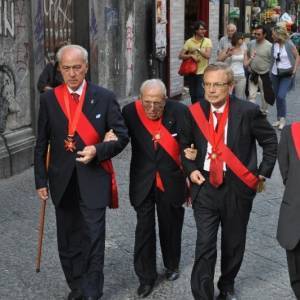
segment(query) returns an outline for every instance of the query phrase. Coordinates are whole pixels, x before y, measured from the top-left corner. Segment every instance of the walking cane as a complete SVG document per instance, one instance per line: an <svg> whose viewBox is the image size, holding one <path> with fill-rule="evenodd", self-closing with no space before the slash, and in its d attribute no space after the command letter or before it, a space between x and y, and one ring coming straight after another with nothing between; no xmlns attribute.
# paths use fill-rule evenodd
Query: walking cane
<svg viewBox="0 0 300 300"><path fill-rule="evenodd" d="M38 242L38 248L36 260L36 273L39 273L40 271L40 267L42 252L42 248L44 232L45 215L46 205L47 200L41 200L40 214L39 223ZM50 156L50 145L48 145L48 146L45 165L46 165L46 170L48 171Z"/></svg>

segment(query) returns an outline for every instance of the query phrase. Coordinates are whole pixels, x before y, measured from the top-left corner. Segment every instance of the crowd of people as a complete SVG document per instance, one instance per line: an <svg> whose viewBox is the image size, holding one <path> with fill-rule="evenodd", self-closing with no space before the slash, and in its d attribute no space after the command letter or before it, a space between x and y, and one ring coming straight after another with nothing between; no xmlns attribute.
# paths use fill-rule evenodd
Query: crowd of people
<svg viewBox="0 0 300 300"><path fill-rule="evenodd" d="M62 84L45 89L41 92L37 139L35 150L35 180L37 192L41 201L47 201L50 192L55 209L59 258L70 290L67 300L99 300L103 294L104 277L105 221L106 207L118 208L118 198L116 178L111 159L123 150L130 139L132 148L129 179L129 197L137 218L134 248L134 269L139 281L137 295L144 299L153 291L157 279L156 260L156 213L166 280L175 281L180 275L180 266L182 231L184 219L184 202L192 203L197 232L195 258L191 276L191 290L195 300L214 300L214 280L217 251L217 232L221 226L221 274L217 284L219 291L218 300L236 300L235 279L241 266L245 250L247 227L255 195L264 189L265 181L270 178L277 159L277 137L274 126L282 129L283 119L286 115L285 96L292 83L298 64L298 56L282 28L273 28L274 44L266 41L264 28L259 26L255 31L255 39L246 46L243 35L236 32L236 28L232 23L228 27L228 35L220 40L217 63L209 63L213 44L205 35L206 27L204 22L198 21L194 27L194 36L186 42L179 56L182 60L192 58L198 63L196 74L189 76L192 105L188 107L183 104L167 99L166 87L160 79L149 79L142 83L139 98L121 109L113 92L85 80L88 67L88 52L79 45L63 45L56 54L58 69L62 78ZM296 179L300 169L300 123L295 123L283 129L278 152L280 168L286 188L278 226L278 240L287 251L288 264L292 287L296 296L300 299L299 263L300 259L297 210L300 204L295 192L298 188ZM271 125L266 118L267 104L276 99L278 114L278 124ZM258 88L262 97L262 106L255 104ZM263 149L261 160L257 156L257 146ZM290 75L281 76L280 71L290 69ZM246 96L246 75L248 79L249 101ZM271 81L275 90L270 91ZM287 225L287 219L295 220ZM44 163L48 159L49 167Z"/></svg>
<svg viewBox="0 0 300 300"><path fill-rule="evenodd" d="M277 115L277 121L272 125L280 130L282 130L286 123L286 97L289 90L293 87L296 72L300 62L298 51L296 46L293 42L284 26L275 26L271 29L272 39L271 43L267 38L268 34L268 29L262 25L257 25L253 30L253 39L246 43L244 34L237 32L236 24L228 24L227 29L227 34L220 39L218 47L217 61L221 61L227 63L233 69L235 85L233 93L237 98L248 100L256 104L258 92L260 92L261 103L260 107L264 114L268 114L268 105L273 105L276 101ZM196 22L194 30L194 36L187 41L179 55L180 59L194 58L197 62L198 66L207 66L212 50L213 45L211 41L204 37L206 29L204 22ZM201 77L205 69L198 67L196 74L189 76L189 84L192 103L203 98L203 93L195 93L195 78L199 78L197 84L200 92ZM199 54L196 58L194 53Z"/></svg>

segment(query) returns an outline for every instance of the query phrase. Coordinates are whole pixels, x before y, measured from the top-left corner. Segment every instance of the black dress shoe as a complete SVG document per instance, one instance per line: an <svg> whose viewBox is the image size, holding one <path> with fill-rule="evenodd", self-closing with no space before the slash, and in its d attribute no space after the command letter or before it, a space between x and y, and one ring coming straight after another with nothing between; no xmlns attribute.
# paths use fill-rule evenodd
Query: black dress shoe
<svg viewBox="0 0 300 300"><path fill-rule="evenodd" d="M69 293L68 297L68 300L82 300L83 298L82 292L81 291L76 289L77 290L73 290Z"/></svg>
<svg viewBox="0 0 300 300"><path fill-rule="evenodd" d="M142 298L146 298L147 296L151 294L152 290L153 290L154 284L140 284L140 285L137 290L137 292L138 296Z"/></svg>
<svg viewBox="0 0 300 300"><path fill-rule="evenodd" d="M217 300L238 300L238 299L235 293L233 292L235 291L230 291L232 292L228 291L227 292L225 291L220 291L220 294L218 295Z"/></svg>
<svg viewBox="0 0 300 300"><path fill-rule="evenodd" d="M177 270L172 270L166 269L165 273L166 277L167 280L169 281L173 281L179 278L179 271Z"/></svg>

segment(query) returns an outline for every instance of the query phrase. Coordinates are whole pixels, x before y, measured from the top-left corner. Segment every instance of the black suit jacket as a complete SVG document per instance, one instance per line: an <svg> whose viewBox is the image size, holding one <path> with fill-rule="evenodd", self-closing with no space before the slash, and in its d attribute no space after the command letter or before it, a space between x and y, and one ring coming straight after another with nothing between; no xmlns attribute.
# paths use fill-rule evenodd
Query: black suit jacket
<svg viewBox="0 0 300 300"><path fill-rule="evenodd" d="M157 151L154 149L152 137L141 122L137 114L134 102L125 106L122 112L131 137L132 153L130 168L130 186L129 191L131 204L136 207L140 205L149 193L155 179L156 171L159 171L161 177L164 185L165 191L162 195L175 205L182 205L185 200L185 196L186 188L184 175L182 171L170 156L166 153L164 149L158 145ZM181 129L183 126L184 115L188 113L187 106L167 99L162 118L162 122L171 134L177 134L176 139L178 140L181 134Z"/></svg>
<svg viewBox="0 0 300 300"><path fill-rule="evenodd" d="M256 175L260 174L266 177L270 177L276 161L277 147L277 137L274 130L260 110L258 106L250 102L240 100L232 96L230 97L227 136L227 145L245 166ZM183 165L188 175L195 170L203 170L204 162L207 149L207 142L191 115L190 116L190 121L186 122L187 126L184 129L184 137L182 140L182 147L185 148L192 143L194 143L198 153L195 161L189 160L182 156ZM251 200L255 197L255 192L247 186L227 167L226 178L226 183L229 184L230 189L241 197ZM257 156L256 141L263 149L263 156L261 162L257 168ZM200 101L202 108L208 120L209 117L210 107L209 102L205 101ZM196 197L201 186L192 184L191 191L193 200Z"/></svg>
<svg viewBox="0 0 300 300"><path fill-rule="evenodd" d="M78 182L81 194L81 197L89 208L98 208L108 206L111 194L111 176L101 167L99 162L109 159L121 152L128 142L128 133L121 114L119 106L113 93L105 89L92 84L88 83L85 99L83 107L83 112L103 140L105 133L112 128L118 137L118 141L106 142L100 142L95 145L97 152L96 156L90 163L86 165L76 162L77 153L67 152L64 148L64 141L68 133L68 122L52 90L42 94L40 98L40 106L38 122L38 133L35 150L35 176L36 188L46 187L48 177L50 188L51 196L55 206L58 206L75 168L77 173ZM51 146L49 171L47 172L45 168L45 160L48 142ZM75 136L77 151L83 149L85 145L77 134Z"/></svg>
<svg viewBox="0 0 300 300"><path fill-rule="evenodd" d="M300 239L300 188L300 184L299 180L300 176L300 164L292 138L291 131L291 126L289 125L284 128L281 135L278 152L278 160L281 174L285 188L285 189L280 210L277 233L277 239L282 247L288 250L294 249L297 245Z"/></svg>

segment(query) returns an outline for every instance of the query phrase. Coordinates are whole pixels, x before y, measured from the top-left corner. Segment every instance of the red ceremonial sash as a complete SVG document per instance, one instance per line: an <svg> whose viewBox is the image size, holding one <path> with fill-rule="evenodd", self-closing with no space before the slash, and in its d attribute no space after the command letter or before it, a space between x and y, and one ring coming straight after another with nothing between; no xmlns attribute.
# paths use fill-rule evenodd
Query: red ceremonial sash
<svg viewBox="0 0 300 300"><path fill-rule="evenodd" d="M94 145L100 142L101 138L100 138L99 134L87 118L83 113L81 113L79 119L76 130L79 136L82 140L85 145ZM118 208L118 193L115 173L113 167L111 160L108 160L100 162L101 167L111 175L111 181L112 197L111 201L110 208ZM65 84L55 87L54 91L57 101L69 122L67 111L65 97L71 97ZM72 101L70 99L69 103Z"/></svg>
<svg viewBox="0 0 300 300"><path fill-rule="evenodd" d="M248 169L224 143L224 141L220 141L218 145L219 153L220 157L232 171L235 175L239 177L250 189L256 190L259 179L252 173ZM196 123L202 133L207 141L212 145L214 144L209 133L209 124L203 111L199 103L196 103L189 107L189 108Z"/></svg>
<svg viewBox="0 0 300 300"><path fill-rule="evenodd" d="M142 123L146 129L160 146L161 146L181 169L180 152L180 147L177 141L170 133L161 123L159 126L159 135L160 135L159 139L155 139L155 135L157 134L157 127L158 121L153 121L147 117L141 102L139 99L135 103L136 110L139 118ZM159 171L156 174L156 184L158 188L164 191L163 183L160 176Z"/></svg>
<svg viewBox="0 0 300 300"><path fill-rule="evenodd" d="M300 159L300 122L296 122L291 124L291 133L294 144L296 150L297 156L298 154L298 159Z"/></svg>

